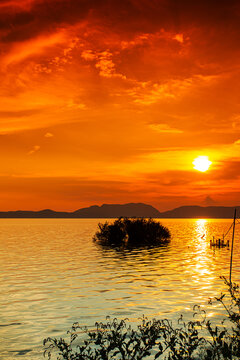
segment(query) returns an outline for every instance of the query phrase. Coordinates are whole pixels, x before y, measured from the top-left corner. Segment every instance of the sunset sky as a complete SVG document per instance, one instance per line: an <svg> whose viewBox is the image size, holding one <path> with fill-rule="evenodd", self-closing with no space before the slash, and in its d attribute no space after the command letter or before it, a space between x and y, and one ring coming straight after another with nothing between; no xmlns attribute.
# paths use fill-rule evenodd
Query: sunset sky
<svg viewBox="0 0 240 360"><path fill-rule="evenodd" d="M1 44L0 69L0 211L11 210L38 210L46 208L57 210L72 210L96 204L111 203L144 202L152 205L161 211L184 205L240 205L240 1L222 0L198 0L9 0L0 2L0 40ZM192 163L197 156L207 156L212 163L208 171L200 172L193 168Z"/></svg>

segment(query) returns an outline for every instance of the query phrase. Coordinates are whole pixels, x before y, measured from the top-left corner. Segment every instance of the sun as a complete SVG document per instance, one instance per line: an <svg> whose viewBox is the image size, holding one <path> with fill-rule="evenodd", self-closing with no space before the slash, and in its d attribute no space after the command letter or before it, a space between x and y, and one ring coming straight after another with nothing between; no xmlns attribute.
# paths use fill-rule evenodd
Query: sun
<svg viewBox="0 0 240 360"><path fill-rule="evenodd" d="M195 158L193 162L194 168L195 169L199 171L203 172L207 171L212 163L208 158L207 156L197 156L199 157Z"/></svg>

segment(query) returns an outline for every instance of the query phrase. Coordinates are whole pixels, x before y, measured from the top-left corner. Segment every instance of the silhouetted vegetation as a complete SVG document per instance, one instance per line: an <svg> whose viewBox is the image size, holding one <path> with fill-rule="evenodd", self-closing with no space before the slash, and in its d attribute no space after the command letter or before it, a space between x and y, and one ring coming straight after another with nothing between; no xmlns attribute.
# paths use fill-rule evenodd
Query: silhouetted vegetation
<svg viewBox="0 0 240 360"><path fill-rule="evenodd" d="M185 323L181 317L178 322L178 326L174 327L171 321L167 320L154 320L150 321L143 317L140 324L137 329L133 329L129 324L128 320L120 320L107 318L106 323L96 323L96 328L93 332L83 328L77 323L74 324L69 332L70 338L68 342L63 339L49 338L44 340L45 350L44 355L50 359L52 355L58 359L75 360L108 360L112 359L127 360L140 360L146 358L152 359L181 360L186 359L190 360L197 359L207 360L240 359L240 294L238 285L230 283L224 278L226 284L231 298L225 301L226 293L214 299L223 305L227 315L226 319L230 320L230 324L227 329L223 323L219 326L212 326L210 321L206 319L206 314L197 306L194 307L193 321ZM86 332L86 338L76 346L79 330Z"/></svg>
<svg viewBox="0 0 240 360"><path fill-rule="evenodd" d="M170 238L170 231L165 227L157 221L152 219L138 218L120 218L111 223L106 222L98 224L99 229L94 236L94 240L98 242L103 245L116 246L136 246L155 245L169 242Z"/></svg>

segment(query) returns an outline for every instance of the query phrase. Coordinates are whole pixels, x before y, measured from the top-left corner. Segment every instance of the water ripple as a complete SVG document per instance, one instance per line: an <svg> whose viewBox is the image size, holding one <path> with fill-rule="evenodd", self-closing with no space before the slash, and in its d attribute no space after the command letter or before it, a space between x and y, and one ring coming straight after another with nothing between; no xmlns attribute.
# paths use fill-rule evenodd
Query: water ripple
<svg viewBox="0 0 240 360"><path fill-rule="evenodd" d="M29 353L32 360L42 358L42 339L49 336L64 336L74 321L78 321L83 325L93 326L95 322L104 320L107 315L121 317L128 316L131 321L136 321L140 316L177 318L181 313L189 317L189 312L195 303L206 306L208 298L219 294L224 287L219 275L229 275L229 249L210 249L209 240L212 235L222 234L230 224L231 220L162 220L163 224L169 227L172 234L172 241L168 246L145 249L120 250L103 248L92 242L92 237L97 227L98 219L0 219L0 254L1 280L0 303L3 310L0 320L0 335L2 339L0 347L0 356L2 360L12 360L18 355L24 360L29 360ZM240 262L239 229L237 229L233 265L233 280L240 280ZM220 317L222 313L218 307L211 307L211 317Z"/></svg>

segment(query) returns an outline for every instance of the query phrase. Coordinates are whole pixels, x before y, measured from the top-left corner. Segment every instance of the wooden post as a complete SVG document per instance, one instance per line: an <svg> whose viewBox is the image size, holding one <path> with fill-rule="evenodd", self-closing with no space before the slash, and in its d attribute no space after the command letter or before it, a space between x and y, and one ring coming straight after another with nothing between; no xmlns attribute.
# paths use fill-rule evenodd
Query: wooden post
<svg viewBox="0 0 240 360"><path fill-rule="evenodd" d="M231 286L231 282L232 268L233 252L234 238L235 229L236 217L236 210L235 208L234 214L233 229L232 237L231 252L230 265L230 269L229 280Z"/></svg>

